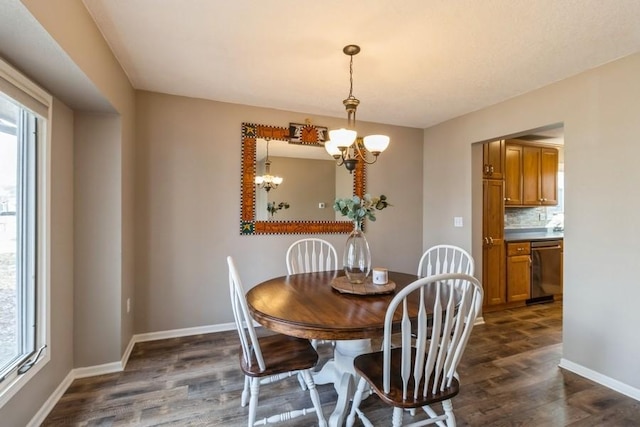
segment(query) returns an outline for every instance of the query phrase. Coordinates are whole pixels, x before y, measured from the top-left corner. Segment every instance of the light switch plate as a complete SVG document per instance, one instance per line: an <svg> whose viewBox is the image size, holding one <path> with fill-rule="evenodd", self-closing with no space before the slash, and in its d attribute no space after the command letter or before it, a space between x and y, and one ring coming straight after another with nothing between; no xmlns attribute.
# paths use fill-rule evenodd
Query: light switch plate
<svg viewBox="0 0 640 427"><path fill-rule="evenodd" d="M463 227L463 218L461 217L454 217L454 227Z"/></svg>

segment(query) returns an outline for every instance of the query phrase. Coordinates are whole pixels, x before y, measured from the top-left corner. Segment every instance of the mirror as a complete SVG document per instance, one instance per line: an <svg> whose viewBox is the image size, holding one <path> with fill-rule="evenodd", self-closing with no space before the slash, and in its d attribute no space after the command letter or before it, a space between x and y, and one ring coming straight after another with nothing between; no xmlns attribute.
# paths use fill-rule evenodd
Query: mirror
<svg viewBox="0 0 640 427"><path fill-rule="evenodd" d="M241 235L262 234L296 234L349 233L353 227L352 222L343 218L333 210L333 202L336 197L348 197L354 194L361 196L365 193L365 166L361 161L351 175L344 167L337 167L334 160L329 156L318 141L292 142L290 135L290 128L244 123L242 127L241 226ZM267 141L269 150L270 174L284 178L282 184L267 191L255 184L255 176L264 174L267 149ZM311 124L304 127L314 128Z"/></svg>

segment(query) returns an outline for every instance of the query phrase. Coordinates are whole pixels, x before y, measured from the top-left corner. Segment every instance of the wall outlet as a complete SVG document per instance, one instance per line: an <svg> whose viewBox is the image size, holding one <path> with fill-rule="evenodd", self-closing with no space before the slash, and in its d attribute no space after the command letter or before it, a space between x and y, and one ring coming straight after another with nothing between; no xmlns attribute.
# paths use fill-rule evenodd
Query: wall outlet
<svg viewBox="0 0 640 427"><path fill-rule="evenodd" d="M463 227L463 218L461 217L454 217L454 227Z"/></svg>
<svg viewBox="0 0 640 427"><path fill-rule="evenodd" d="M127 313L130 313L131 305L131 303L130 298L127 298L126 305L126 309Z"/></svg>
<svg viewBox="0 0 640 427"><path fill-rule="evenodd" d="M326 204L324 202L320 202L318 205L319 210L320 209L324 209L326 208Z"/></svg>
<svg viewBox="0 0 640 427"><path fill-rule="evenodd" d="M547 216L546 213L539 213L539 219L540 221L544 221L547 220Z"/></svg>

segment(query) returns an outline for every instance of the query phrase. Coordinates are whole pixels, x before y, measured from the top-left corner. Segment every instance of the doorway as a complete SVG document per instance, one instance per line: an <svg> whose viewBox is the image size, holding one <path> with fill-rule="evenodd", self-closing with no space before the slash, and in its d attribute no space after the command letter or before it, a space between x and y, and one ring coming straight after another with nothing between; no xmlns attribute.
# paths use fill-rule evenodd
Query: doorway
<svg viewBox="0 0 640 427"><path fill-rule="evenodd" d="M539 235L549 230L558 232L552 237L563 238L564 222L564 130L563 124L556 124L501 137L500 140L510 142L513 147L526 146L528 150L534 151L532 147L540 147L541 153L553 152L557 150L557 161L554 174L554 182L555 200L538 203L509 202L504 194L501 198L499 194L510 171L509 167L503 168L488 166L492 171L497 169L500 173L487 176L487 147L495 145L493 140L478 142L472 146L473 168L472 202L474 215L472 236L473 240L472 252L477 260L476 264L480 271L479 275L483 280L487 304L484 311L495 309L503 309L524 305L524 301L531 297L520 292L509 295L507 279L508 259L507 246L504 241L505 234L521 232L537 232L536 239L549 237ZM485 208L489 188L493 194L494 206L489 211ZM485 236L488 224L494 223L493 229L500 228L500 233ZM528 264L526 270L522 268L523 262L519 267L520 275L529 282L530 278L525 276L523 272L530 271ZM526 251L527 245L522 251L524 261L529 259L530 251ZM507 154L503 149L503 155L500 159L503 165ZM495 206L495 200L500 200L500 206ZM555 297L562 299L562 292ZM488 246L492 246L493 250L488 252Z"/></svg>

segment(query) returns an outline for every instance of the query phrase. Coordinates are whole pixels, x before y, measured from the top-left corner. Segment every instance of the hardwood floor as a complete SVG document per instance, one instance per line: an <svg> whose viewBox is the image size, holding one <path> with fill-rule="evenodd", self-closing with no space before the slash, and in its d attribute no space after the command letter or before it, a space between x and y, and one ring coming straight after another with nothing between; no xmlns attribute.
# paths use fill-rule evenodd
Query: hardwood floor
<svg viewBox="0 0 640 427"><path fill-rule="evenodd" d="M458 426L640 426L640 402L608 389L558 367L562 350L561 303L557 302L485 314L486 324L475 327L460 366L461 393L453 400ZM239 407L243 378L238 365L238 338L235 331L148 342L136 344L124 372L75 380L42 425L50 426L245 426L248 408ZM263 386L258 417L304 401L310 406L308 395L301 393L297 379L293 378L278 385ZM391 410L374 395L362 403L361 408L375 425L390 425ZM326 418L331 412L337 395L331 385L323 385L318 387ZM317 420L314 414L278 425L290 427L315 425ZM320 355L328 358L329 350L323 350ZM405 421L412 419L407 413Z"/></svg>

